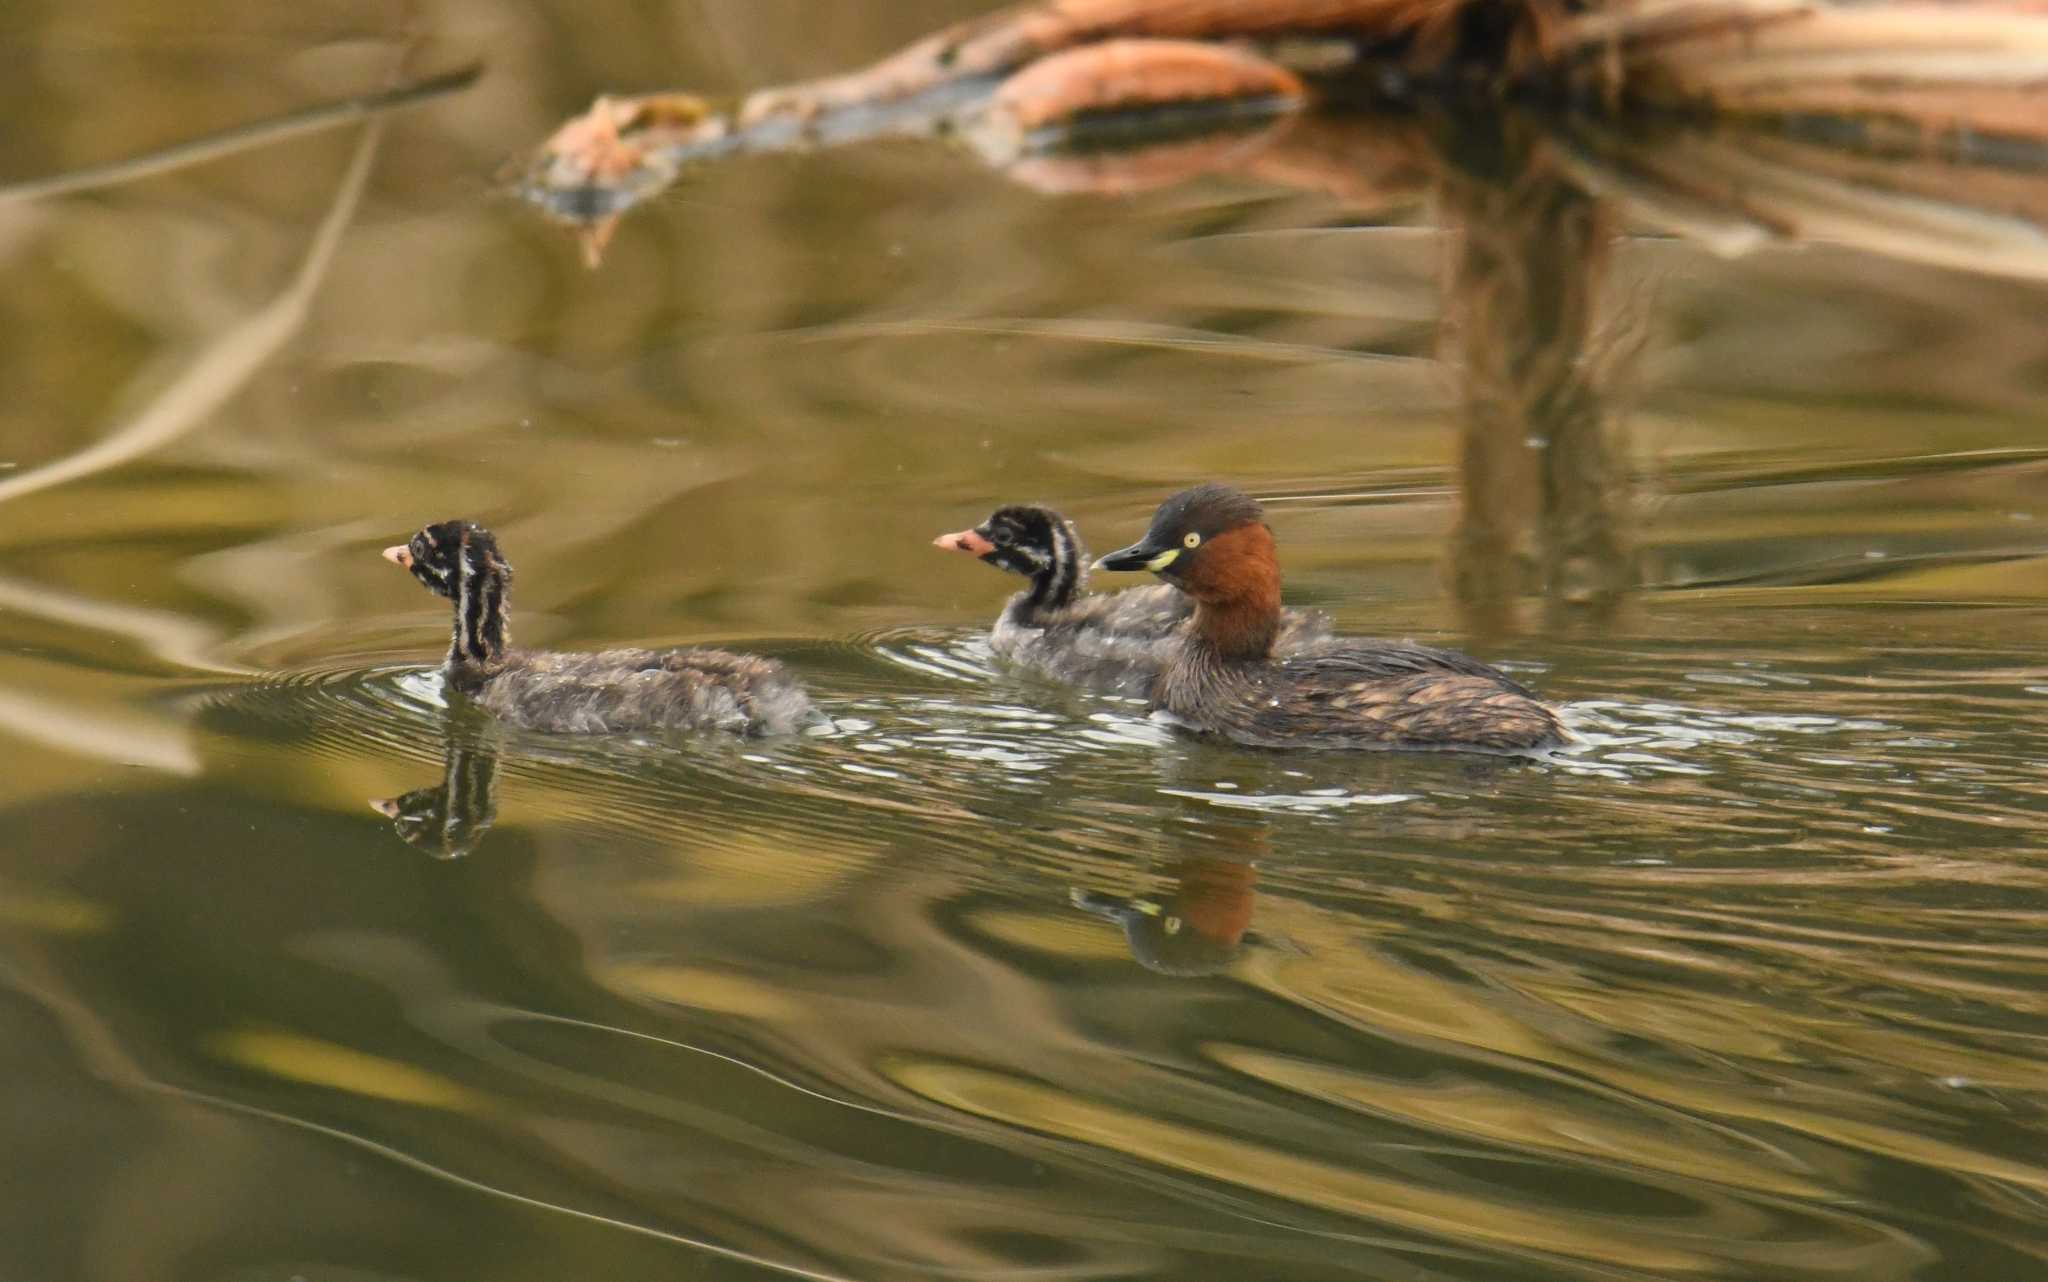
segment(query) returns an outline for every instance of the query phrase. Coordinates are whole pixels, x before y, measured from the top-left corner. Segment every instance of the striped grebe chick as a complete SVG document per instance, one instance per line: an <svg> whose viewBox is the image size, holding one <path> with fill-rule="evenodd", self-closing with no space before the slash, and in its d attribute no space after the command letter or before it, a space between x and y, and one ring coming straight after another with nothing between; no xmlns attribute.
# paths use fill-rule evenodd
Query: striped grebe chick
<svg viewBox="0 0 2048 1282"><path fill-rule="evenodd" d="M586 653L517 650L510 647L507 598L512 572L489 531L469 521L451 520L423 527L405 543L384 549L383 557L410 571L428 590L453 602L451 644L442 670L450 687L508 723L528 729L581 734L713 729L743 734L787 733L813 716L812 702L796 679L775 660L714 649L617 649Z"/></svg>

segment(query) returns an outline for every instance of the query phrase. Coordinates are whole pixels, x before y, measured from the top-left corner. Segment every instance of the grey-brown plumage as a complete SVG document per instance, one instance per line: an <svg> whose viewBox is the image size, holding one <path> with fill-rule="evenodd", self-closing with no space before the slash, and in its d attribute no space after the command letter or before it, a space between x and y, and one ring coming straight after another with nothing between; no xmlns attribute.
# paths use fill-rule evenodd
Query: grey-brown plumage
<svg viewBox="0 0 2048 1282"><path fill-rule="evenodd" d="M1162 673L1151 701L1192 726L1257 746L1525 751L1560 746L1568 737L1555 711L1506 674L1464 654L1405 642L1340 639L1293 656L1275 656L1281 579L1270 530L1256 501L1230 487L1207 485L1176 495L1161 506L1143 541L1101 559L1105 569L1149 569L1188 593L1196 604L1195 617Z"/></svg>
<svg viewBox="0 0 2048 1282"><path fill-rule="evenodd" d="M1503 672L1456 652L1397 642L1357 642L1354 647L1256 664L1230 661L1204 640L1194 637L1181 660L1166 670L1154 702L1186 721L1249 745L1279 747L1301 745L1409 749L1469 748L1490 751L1519 751L1559 746L1565 737L1555 712Z"/></svg>
<svg viewBox="0 0 2048 1282"><path fill-rule="evenodd" d="M981 525L934 539L937 546L974 555L985 562L1030 580L1030 586L1011 597L990 631L991 649L1002 659L1052 679L1103 691L1147 698L1194 616L1194 601L1179 589L1163 584L1108 593L1083 594L1088 566L1085 549L1071 522L1053 510L1032 504L999 507ZM1281 653L1296 653L1328 640L1331 621L1320 611L1284 610L1274 648Z"/></svg>
<svg viewBox="0 0 2048 1282"><path fill-rule="evenodd" d="M511 724L530 729L580 734L713 729L745 734L789 733L815 713L800 683L775 660L714 649L650 650L629 648L579 654L511 649L507 600L512 573L491 533L470 522L452 520L423 527L405 544L386 549L384 556L407 569L428 589L454 603L450 650L442 668L450 687Z"/></svg>

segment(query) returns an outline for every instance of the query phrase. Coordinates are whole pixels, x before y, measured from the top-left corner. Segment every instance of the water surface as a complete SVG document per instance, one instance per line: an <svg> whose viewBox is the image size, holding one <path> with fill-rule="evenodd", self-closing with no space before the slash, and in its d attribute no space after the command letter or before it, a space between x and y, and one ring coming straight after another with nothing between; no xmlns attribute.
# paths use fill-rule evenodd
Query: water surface
<svg viewBox="0 0 2048 1282"><path fill-rule="evenodd" d="M1479 262L1450 224L1486 226L1483 183L1389 211L1237 175L1123 196L1045 196L939 146L903 143L710 167L625 224L595 274L560 234L489 191L491 170L601 88L743 88L856 64L975 6L715 3L654 15L629 6L417 9L431 63L482 54L491 69L474 91L392 119L371 151L348 130L63 200L0 207L0 939L0 1279L1090 1278L1958 1280L2001 1282L2048 1273L2046 667L2039 658L2048 579L2043 287L1820 244L1728 259L1623 221L1597 273L1555 256L1596 319L1581 341L1475 303ZM1057 690L994 665L980 635L1011 585L927 543L1009 499L1057 502L1102 549L1129 541L1165 493L1213 477L1267 496L1294 601L1331 610L1345 630L1469 647L1560 700L1583 743L1550 761L1246 752L1182 737L1133 704ZM315 5L174 30L147 8L104 2L0 17L13 66L0 171L20 177L107 159L376 81L400 17ZM489 522L517 568L515 635L529 645L743 643L802 669L831 721L786 741L581 741L508 733L449 703L432 671L446 617L374 553L430 518ZM1499 408L1534 375L1485 376L1520 346L1564 360L1578 415L1556 439ZM68 476L47 471L111 438L147 445ZM1545 507L1540 476L1597 482Z"/></svg>

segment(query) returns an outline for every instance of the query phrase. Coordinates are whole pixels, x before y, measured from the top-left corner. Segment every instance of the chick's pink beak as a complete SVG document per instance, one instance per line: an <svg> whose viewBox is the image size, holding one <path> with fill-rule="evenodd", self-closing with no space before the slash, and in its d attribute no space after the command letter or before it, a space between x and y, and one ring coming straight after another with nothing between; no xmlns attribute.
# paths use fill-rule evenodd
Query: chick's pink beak
<svg viewBox="0 0 2048 1282"><path fill-rule="evenodd" d="M412 558L408 545L402 544L389 547L383 550L381 554L387 560L403 568L410 569L412 565Z"/></svg>
<svg viewBox="0 0 2048 1282"><path fill-rule="evenodd" d="M993 543L973 529L940 535L932 541L934 546L977 556L984 556L996 550Z"/></svg>

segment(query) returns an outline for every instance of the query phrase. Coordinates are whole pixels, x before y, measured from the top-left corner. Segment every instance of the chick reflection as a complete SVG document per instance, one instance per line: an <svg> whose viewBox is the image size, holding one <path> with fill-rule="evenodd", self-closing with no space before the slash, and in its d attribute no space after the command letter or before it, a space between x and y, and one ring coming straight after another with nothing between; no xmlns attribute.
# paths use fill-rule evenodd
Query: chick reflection
<svg viewBox="0 0 2048 1282"><path fill-rule="evenodd" d="M1258 860L1268 854L1269 835L1264 821L1249 823L1204 820L1203 827L1188 832L1189 845L1173 864L1171 887L1160 900L1141 896L1126 897L1079 888L1070 890L1070 901L1083 911L1117 924L1124 932L1133 959L1146 968L1161 974L1190 977L1224 972L1246 947L1254 908Z"/></svg>
<svg viewBox="0 0 2048 1282"><path fill-rule="evenodd" d="M371 807L391 820L395 832L402 840L438 860L454 860L470 854L482 840L496 819L496 753L488 749L451 742L447 743L443 782L419 788L393 798L370 800Z"/></svg>

